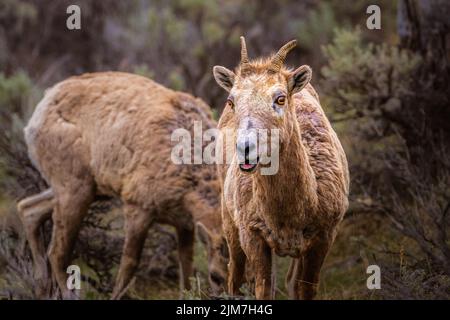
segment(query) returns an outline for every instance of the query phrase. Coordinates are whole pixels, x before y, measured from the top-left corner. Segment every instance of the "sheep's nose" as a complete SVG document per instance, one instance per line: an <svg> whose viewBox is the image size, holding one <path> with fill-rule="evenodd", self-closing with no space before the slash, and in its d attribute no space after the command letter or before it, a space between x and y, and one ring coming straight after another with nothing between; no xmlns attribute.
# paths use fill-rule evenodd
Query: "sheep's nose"
<svg viewBox="0 0 450 320"><path fill-rule="evenodd" d="M239 156L245 160L253 159L256 158L256 143L253 138L252 140L250 137L239 137L239 138L236 145Z"/></svg>

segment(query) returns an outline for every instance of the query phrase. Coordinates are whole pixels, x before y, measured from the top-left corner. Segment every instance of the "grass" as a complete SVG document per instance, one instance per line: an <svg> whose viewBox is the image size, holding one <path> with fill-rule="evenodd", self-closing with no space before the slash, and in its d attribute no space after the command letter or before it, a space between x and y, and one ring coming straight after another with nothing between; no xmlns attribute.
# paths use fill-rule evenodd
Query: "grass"
<svg viewBox="0 0 450 320"><path fill-rule="evenodd" d="M398 235L383 218L377 216L371 217L364 215L358 215L344 219L336 240L324 264L321 275L321 282L317 298L326 300L337 299L379 299L377 292L367 289L366 284L367 277L366 270L368 265L377 263L376 258L380 253L380 246L387 243L393 244L386 251L399 253L392 259L400 261L401 246L406 244L407 239ZM194 285L192 290L183 292L183 298L192 299L206 298L207 278L207 268L206 251L201 243L197 243L194 260L197 276L192 279ZM165 282L160 282L147 289L146 298L159 299L178 299L180 296L177 282L170 285ZM277 269L277 299L288 299L284 284L284 279L291 259L277 257L276 265ZM244 298L253 298L249 289L245 287L240 290L246 293ZM230 298L223 294L222 298Z"/></svg>
<svg viewBox="0 0 450 320"><path fill-rule="evenodd" d="M321 281L317 299L380 299L378 293L367 289L366 284L367 276L366 269L369 264L377 264L382 252L384 259L390 259L391 264L401 267L407 266L409 262L402 254L404 248L407 247L409 252L414 252L414 243L393 230L386 219L376 215L361 214L347 217L342 223L336 240L324 264L321 275ZM207 277L207 257L204 245L198 241L195 245L194 267L195 275L192 279L192 290L180 293L178 279L154 277L143 279L138 276L127 293L126 298L133 299L177 299L181 297L187 299L208 299L207 290L208 286ZM277 299L287 299L287 291L284 286L284 279L291 259L276 257L277 273L277 288L276 295ZM83 299L108 299L111 293L99 293L92 287L84 281ZM82 261L73 261L80 266L84 275L96 280L96 274ZM11 213L11 205L6 201L0 201L0 216L6 217ZM253 298L250 288L247 286L242 288L245 298ZM4 275L0 269L0 292L5 284ZM220 298L231 298L224 295ZM4 214L7 210L9 214Z"/></svg>

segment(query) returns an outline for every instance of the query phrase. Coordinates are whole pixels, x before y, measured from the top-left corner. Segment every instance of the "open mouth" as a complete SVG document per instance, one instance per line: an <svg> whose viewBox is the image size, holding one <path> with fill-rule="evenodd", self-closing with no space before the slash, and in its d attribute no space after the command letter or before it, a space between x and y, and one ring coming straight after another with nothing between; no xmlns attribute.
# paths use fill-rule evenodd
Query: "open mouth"
<svg viewBox="0 0 450 320"><path fill-rule="evenodd" d="M256 168L258 166L259 158L256 161L256 163L249 163L249 160L247 159L246 158L245 163L239 165L240 170L246 172L253 172Z"/></svg>

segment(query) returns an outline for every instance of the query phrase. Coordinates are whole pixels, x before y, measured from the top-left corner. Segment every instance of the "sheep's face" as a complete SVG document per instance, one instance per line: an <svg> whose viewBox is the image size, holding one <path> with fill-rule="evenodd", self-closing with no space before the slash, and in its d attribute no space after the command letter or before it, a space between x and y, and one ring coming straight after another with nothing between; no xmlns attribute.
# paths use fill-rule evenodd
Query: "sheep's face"
<svg viewBox="0 0 450 320"><path fill-rule="evenodd" d="M278 161L278 157L274 157L277 147L284 142L279 139L283 137L278 134L284 126L285 117L290 113L288 104L289 94L285 78L279 74L272 75L266 74L255 74L245 77L237 77L235 82L229 93L227 102L227 106L231 111L234 118L233 125L234 136L236 140L235 145L238 164L241 171L247 173L254 173L259 165L264 166L269 166L273 165L272 160Z"/></svg>
<svg viewBox="0 0 450 320"><path fill-rule="evenodd" d="M202 224L198 222L197 227L197 233L200 240L205 246L207 250L208 264L208 279L210 286L212 295L219 295L226 289L227 283L227 267L229 258L228 253L228 249L226 241L222 234L215 234L211 232Z"/></svg>
<svg viewBox="0 0 450 320"><path fill-rule="evenodd" d="M254 173L258 166L276 168L275 173L278 169L278 151L289 138L292 131L292 120L296 118L292 95L303 89L311 79L311 69L305 65L293 71L283 68L282 63L287 53L296 43L291 42L282 47L278 53L269 59L250 62L246 55L245 41L241 38L243 51L241 62L235 73L224 67L214 66L214 76L218 84L229 92L227 103L224 112L227 116L234 132L237 162L241 171L248 173ZM273 169L266 174L273 174Z"/></svg>

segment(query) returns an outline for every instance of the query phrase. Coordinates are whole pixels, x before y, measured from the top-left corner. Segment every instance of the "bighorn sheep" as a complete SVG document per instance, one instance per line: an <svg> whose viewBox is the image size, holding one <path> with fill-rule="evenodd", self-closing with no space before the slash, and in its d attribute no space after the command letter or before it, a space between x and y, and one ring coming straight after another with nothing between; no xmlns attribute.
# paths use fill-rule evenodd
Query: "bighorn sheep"
<svg viewBox="0 0 450 320"><path fill-rule="evenodd" d="M213 71L216 82L229 93L227 103L219 121L219 128L224 132L228 130L234 132L232 144L224 143L225 154L230 151L235 154L230 164L219 166L223 186L222 203L222 217L230 255L228 279L228 289L231 294L237 294L244 279L244 270L247 259L255 277L255 294L258 299L273 298L271 279L271 269L272 253L293 258L286 280L290 298L312 299L317 291L320 269L336 235L338 224L342 219L348 206L349 178L347 160L339 140L320 105L318 95L310 84L312 71L306 64L293 71L283 66L286 55L297 43L292 41L283 46L276 54L268 58L249 61L245 41L241 36L241 61L234 73L223 66L215 66ZM278 129L279 135L279 151L279 169L275 175L265 175L260 172L267 164L260 162L259 135L249 134L251 130Z"/></svg>
<svg viewBox="0 0 450 320"><path fill-rule="evenodd" d="M141 76L116 72L104 72L73 77L59 83L47 91L24 130L30 158L51 187L40 194L21 200L18 207L35 263L37 277L45 282L49 275L43 241L39 236L39 226L52 212L53 232L48 253L51 269L64 298L74 296L66 287L66 268L70 261L70 256L80 225L89 205L97 195L106 195L120 198L123 204L126 234L122 257L112 298L120 298L125 291L137 267L148 229L153 222L173 225L177 230L181 287L189 288L189 277L193 271L194 224L208 247L209 279L213 291L217 292L226 280L227 248L221 225L219 195L219 184L215 167L203 165L175 165L171 160L171 132L179 127L192 131L194 121L201 121L205 127L215 127L209 108L204 102L187 94L173 91Z"/></svg>

